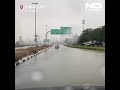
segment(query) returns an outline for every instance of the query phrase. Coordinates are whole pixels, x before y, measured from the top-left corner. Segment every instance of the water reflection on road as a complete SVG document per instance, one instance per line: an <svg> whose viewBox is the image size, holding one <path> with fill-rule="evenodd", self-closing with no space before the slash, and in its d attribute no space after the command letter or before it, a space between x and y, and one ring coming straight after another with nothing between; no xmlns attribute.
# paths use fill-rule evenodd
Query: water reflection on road
<svg viewBox="0 0 120 90"><path fill-rule="evenodd" d="M55 49L54 46L50 48L45 50L45 51L37 56L36 56L31 59L20 65L15 68L15 84L16 88L32 88L37 87L60 86L82 86L89 82L90 86L104 86L105 82L105 54L106 53L97 51L81 49L71 48L63 46L59 46L61 47L59 49Z"/></svg>

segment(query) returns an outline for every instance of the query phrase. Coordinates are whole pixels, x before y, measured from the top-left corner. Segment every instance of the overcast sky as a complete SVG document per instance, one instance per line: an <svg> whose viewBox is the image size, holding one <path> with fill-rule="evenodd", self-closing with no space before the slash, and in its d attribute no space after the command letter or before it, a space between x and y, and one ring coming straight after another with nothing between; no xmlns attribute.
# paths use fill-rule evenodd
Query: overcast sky
<svg viewBox="0 0 120 90"><path fill-rule="evenodd" d="M15 0L15 41L17 41L20 35L21 37L22 35L23 40L34 40L35 22L35 17L34 8L30 8L30 5L33 6L32 3L33 2L37 2L39 3L37 7L37 18L36 23L37 21L37 28L36 26L37 32L37 34L41 40L45 38L46 26L45 28L46 23L48 26L48 30L52 29L53 28L60 28L61 26L65 26L72 27L72 31L74 35L75 34L80 35L83 29L82 25L82 21L83 17L86 21L85 24L85 28L95 28L99 27L103 25L105 25L105 0ZM87 3L100 3L102 4L102 8L93 10L91 9L86 9L85 4ZM23 5L23 7L21 10L20 5Z"/></svg>

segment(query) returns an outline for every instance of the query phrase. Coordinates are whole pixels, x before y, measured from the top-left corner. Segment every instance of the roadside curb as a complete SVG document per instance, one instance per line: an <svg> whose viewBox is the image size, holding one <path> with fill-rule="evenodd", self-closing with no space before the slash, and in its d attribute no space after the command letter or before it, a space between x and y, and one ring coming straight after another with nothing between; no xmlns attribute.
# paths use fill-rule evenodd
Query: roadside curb
<svg viewBox="0 0 120 90"><path fill-rule="evenodd" d="M35 54L24 57L22 59L15 63L15 67L19 65L20 64L21 64L26 61L38 55L43 52L47 49L50 47L44 49L40 51L39 51L36 53Z"/></svg>

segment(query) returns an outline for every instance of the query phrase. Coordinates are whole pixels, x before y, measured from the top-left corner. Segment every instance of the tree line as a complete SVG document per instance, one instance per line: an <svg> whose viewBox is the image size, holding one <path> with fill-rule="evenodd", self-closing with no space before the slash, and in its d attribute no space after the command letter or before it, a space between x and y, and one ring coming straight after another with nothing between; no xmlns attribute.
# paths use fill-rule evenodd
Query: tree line
<svg viewBox="0 0 120 90"><path fill-rule="evenodd" d="M97 42L102 43L104 41L105 43L105 26L105 25L98 28L94 29L90 28L88 28L82 31L82 33L79 38L78 43L79 44L83 44L84 42L93 41L99 41Z"/></svg>

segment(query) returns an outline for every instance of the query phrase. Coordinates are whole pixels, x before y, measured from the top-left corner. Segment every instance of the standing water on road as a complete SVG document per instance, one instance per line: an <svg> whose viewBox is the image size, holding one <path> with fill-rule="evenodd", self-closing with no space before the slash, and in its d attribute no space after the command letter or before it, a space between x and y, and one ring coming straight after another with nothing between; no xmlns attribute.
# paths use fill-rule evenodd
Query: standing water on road
<svg viewBox="0 0 120 90"><path fill-rule="evenodd" d="M87 85L92 86L105 86L105 53L103 52L98 51L90 50L79 49L66 47L61 45L59 49L55 49L54 46L48 49L47 49L42 53L37 56L34 57L24 63L21 64L15 68L15 87L18 88L34 88L43 87L68 86L83 86Z"/></svg>

